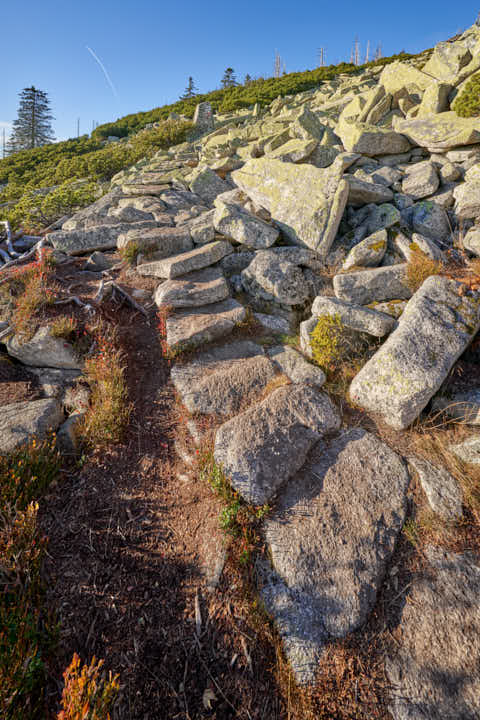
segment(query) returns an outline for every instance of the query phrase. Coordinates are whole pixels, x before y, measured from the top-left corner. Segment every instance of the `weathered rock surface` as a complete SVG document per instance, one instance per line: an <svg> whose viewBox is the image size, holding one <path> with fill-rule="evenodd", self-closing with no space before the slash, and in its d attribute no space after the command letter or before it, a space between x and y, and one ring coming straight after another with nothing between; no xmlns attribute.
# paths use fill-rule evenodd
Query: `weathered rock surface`
<svg viewBox="0 0 480 720"><path fill-rule="evenodd" d="M458 520L462 514L462 491L454 477L445 469L437 467L422 458L416 457L409 457L408 460L411 465L418 474L420 482L429 502L431 509L443 518L450 521Z"/></svg>
<svg viewBox="0 0 480 720"><path fill-rule="evenodd" d="M376 301L382 301L396 299L407 299L411 297L412 292L406 283L406 263L391 266L345 273L336 275L333 280L335 295L341 300L359 305L366 305Z"/></svg>
<svg viewBox="0 0 480 720"><path fill-rule="evenodd" d="M220 268L216 267L209 267L202 270L196 271L180 277L174 280L169 280L159 285L155 294L156 306L167 305L175 308L200 306L225 300L230 294L228 285Z"/></svg>
<svg viewBox="0 0 480 720"><path fill-rule="evenodd" d="M164 278L173 278L181 276L194 271L202 269L214 264L233 251L232 247L229 242L219 241L200 246L191 251L172 256L137 266L137 272L142 275Z"/></svg>
<svg viewBox="0 0 480 720"><path fill-rule="evenodd" d="M232 173L233 180L254 202L268 210L280 229L296 244L314 249L322 256L326 256L335 237L348 198L348 185L342 176L344 171L334 165L324 170L307 165L297 165L267 158L261 158L248 161L244 167Z"/></svg>
<svg viewBox="0 0 480 720"><path fill-rule="evenodd" d="M415 164L402 182L402 193L410 196L415 199L421 199L429 196L436 192L439 186L439 177L433 164L429 162Z"/></svg>
<svg viewBox="0 0 480 720"><path fill-rule="evenodd" d="M257 252L254 259L241 274L243 285L250 295L269 301L274 300L280 303L290 305L299 305L305 303L311 294L311 290L300 268L282 257L282 255L268 250Z"/></svg>
<svg viewBox="0 0 480 720"><path fill-rule="evenodd" d="M398 327L378 351L367 363L352 381L350 395L352 401L369 411L380 414L386 423L397 429L404 429L418 416L441 385L454 363L467 347L480 326L479 298L458 295L459 284L445 277L430 276L409 302L400 319Z"/></svg>
<svg viewBox="0 0 480 720"><path fill-rule="evenodd" d="M454 189L453 193L455 200L455 211L457 218L463 219L470 218L474 219L480 216L480 181L474 182L466 182L459 185Z"/></svg>
<svg viewBox="0 0 480 720"><path fill-rule="evenodd" d="M69 255L80 255L99 250L112 249L116 247L119 235L133 229L145 229L156 227L156 221L142 221L134 223L121 223L113 225L99 225L93 228L87 230L57 231L50 233L46 236L56 250L63 252Z"/></svg>
<svg viewBox="0 0 480 720"><path fill-rule="evenodd" d="M365 181L352 175L347 177L349 186L348 205L361 206L370 203L383 203L393 200L393 193L385 184L381 184Z"/></svg>
<svg viewBox="0 0 480 720"><path fill-rule="evenodd" d="M428 563L423 574L415 576L401 614L399 644L387 663L388 676L393 686L393 700L390 710L395 720L476 720L480 713L480 677L478 670L480 659L480 607L478 601L480 593L480 563L472 554L454 554L432 546L423 550Z"/></svg>
<svg viewBox="0 0 480 720"><path fill-rule="evenodd" d="M380 264L385 254L387 247L387 241L388 237L385 229L382 229L366 238L353 247L347 256L342 266L345 271L355 266L370 267L375 267Z"/></svg>
<svg viewBox="0 0 480 720"><path fill-rule="evenodd" d="M480 425L480 388L474 387L469 390L461 392L455 392L447 398L439 395L434 398L432 405L435 410L442 410L449 416L469 425Z"/></svg>
<svg viewBox="0 0 480 720"><path fill-rule="evenodd" d="M430 200L424 200L415 204L412 209L412 224L414 231L431 239L437 242L446 242L450 238L451 232L451 226L445 209L438 204Z"/></svg>
<svg viewBox="0 0 480 720"><path fill-rule="evenodd" d="M394 129L408 138L415 144L428 148L433 152L444 149L448 149L466 145L480 143L480 124L477 118L460 118L453 110L417 119L397 119L394 123Z"/></svg>
<svg viewBox="0 0 480 720"><path fill-rule="evenodd" d="M173 351L177 352L183 349L194 347L214 340L229 334L234 328L236 324L244 321L246 316L245 308L233 299L229 299L222 302L206 305L196 309L181 310L167 318L166 322L167 340L168 347Z"/></svg>
<svg viewBox="0 0 480 720"><path fill-rule="evenodd" d="M406 153L411 147L409 140L403 135L393 130L379 127L363 123L343 121L338 127L337 131L342 141L343 145L348 152L353 152L368 156L374 156L396 154Z"/></svg>
<svg viewBox="0 0 480 720"><path fill-rule="evenodd" d="M397 537L404 520L409 475L402 461L389 447L363 429L347 431L327 444L321 441L311 451L304 466L282 489L273 515L266 520L265 532L273 567L265 579L262 595L268 610L274 616L297 681L312 682L319 657L329 639L343 637L364 623L373 606Z"/></svg>
<svg viewBox="0 0 480 720"><path fill-rule="evenodd" d="M19 336L13 336L7 342L7 350L9 354L17 359L25 365L36 367L62 368L69 369L82 369L83 364L76 354L72 346L62 338L53 337L48 326L45 326L38 329L34 336L26 342Z"/></svg>
<svg viewBox="0 0 480 720"><path fill-rule="evenodd" d="M395 328L397 324L395 319L389 315L372 309L351 304L333 297L319 296L315 298L312 307L312 315L316 318L326 315L333 316L338 316L345 327L355 331L364 332L375 337L382 337L389 333Z"/></svg>
<svg viewBox="0 0 480 720"><path fill-rule="evenodd" d="M292 383L297 384L302 383L320 388L325 382L326 378L324 372L319 368L306 361L302 355L291 347L283 345L279 345L271 348L267 351L268 357L272 360L276 367L290 379Z"/></svg>
<svg viewBox="0 0 480 720"><path fill-rule="evenodd" d="M258 396L275 376L275 367L265 355L261 347L250 341L238 341L203 353L186 364L174 366L171 375L176 390L181 394L183 404L192 413L227 415L237 411Z"/></svg>
<svg viewBox="0 0 480 720"><path fill-rule="evenodd" d="M275 228L245 211L238 205L230 203L219 203L215 211L214 220L214 226L217 231L223 235L247 246L257 249L262 249L267 248L274 244L279 235L279 231Z"/></svg>
<svg viewBox="0 0 480 720"><path fill-rule="evenodd" d="M480 464L480 436L476 435L469 438L463 442L449 447L450 451L460 459L463 463L473 465Z"/></svg>
<svg viewBox="0 0 480 720"><path fill-rule="evenodd" d="M197 195L205 202L211 205L217 196L231 189L229 185L217 175L214 171L207 167L199 167L193 171L190 183L190 190Z"/></svg>
<svg viewBox="0 0 480 720"><path fill-rule="evenodd" d="M60 402L55 398L46 398L38 400L15 403L3 406L0 416L0 453L8 453L28 442L35 436L40 439L44 438L48 432L56 430L64 417Z"/></svg>
<svg viewBox="0 0 480 720"><path fill-rule="evenodd" d="M248 503L261 504L268 502L282 485L302 466L312 445L326 433L338 429L340 422L339 415L327 396L306 385L298 384L279 388L270 394L264 401L222 425L216 432L214 455L216 462L222 465L233 486Z"/></svg>

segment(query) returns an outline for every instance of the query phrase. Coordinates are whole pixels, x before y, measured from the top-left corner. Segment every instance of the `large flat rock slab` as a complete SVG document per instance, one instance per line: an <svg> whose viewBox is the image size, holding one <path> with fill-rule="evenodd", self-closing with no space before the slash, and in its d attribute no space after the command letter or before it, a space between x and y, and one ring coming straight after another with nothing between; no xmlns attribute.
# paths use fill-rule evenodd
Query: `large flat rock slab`
<svg viewBox="0 0 480 720"><path fill-rule="evenodd" d="M459 117L453 110L419 118L397 118L394 122L395 130L407 137L414 143L420 146L429 148L431 152L480 143L480 123L478 117L466 118Z"/></svg>
<svg viewBox="0 0 480 720"><path fill-rule="evenodd" d="M222 466L232 485L246 501L255 504L263 504L271 500L278 490L302 465L313 444L325 434L339 428L340 416L328 396L305 384L283 386L272 393L262 402L220 426L216 433L214 455L216 462Z"/></svg>
<svg viewBox="0 0 480 720"><path fill-rule="evenodd" d="M366 333L375 337L382 337L389 333L395 328L397 323L395 319L389 315L369 308L351 304L339 299L326 296L318 296L314 301L312 307L312 314L314 317L331 316L338 316L345 327L355 331Z"/></svg>
<svg viewBox="0 0 480 720"><path fill-rule="evenodd" d="M287 376L293 384L297 384L304 383L319 388L325 383L326 377L323 371L318 367L308 362L302 354L290 347L285 345L279 345L271 348L267 351L268 355L281 372Z"/></svg>
<svg viewBox="0 0 480 720"><path fill-rule="evenodd" d="M166 281L159 286L155 294L155 301L157 306L166 305L173 307L195 307L222 301L229 297L230 293L228 284L220 268L216 267L211 267L193 272L179 278Z"/></svg>
<svg viewBox="0 0 480 720"><path fill-rule="evenodd" d="M367 410L380 415L386 423L397 429L404 429L417 417L440 387L455 362L472 340L480 325L479 294L472 296L460 295L460 284L445 277L433 276L428 278L408 303L401 317L397 328L377 352L366 364L353 380L350 387L350 397L353 402Z"/></svg>
<svg viewBox="0 0 480 720"><path fill-rule="evenodd" d="M191 413L226 415L239 411L240 407L248 404L250 400L258 396L275 376L275 367L265 355L261 346L249 341L238 341L203 353L185 364L176 364L171 373L172 381L184 404Z"/></svg>
<svg viewBox="0 0 480 720"><path fill-rule="evenodd" d="M170 349L176 352L210 342L229 334L237 324L243 322L246 317L245 308L239 303L231 298L221 302L203 306L199 308L180 310L166 319L167 344Z"/></svg>
<svg viewBox="0 0 480 720"><path fill-rule="evenodd" d="M98 250L112 249L116 247L119 235L132 229L146 229L156 227L156 222L147 220L133 223L121 223L110 225L99 225L93 228L68 231L61 230L49 233L46 237L56 250L63 252L69 255L80 255Z"/></svg>
<svg viewBox="0 0 480 720"><path fill-rule="evenodd" d="M397 299L410 299L412 292L406 282L406 263L345 273L334 276L333 285L335 294L339 299L352 304L361 305L367 305L373 302L379 302Z"/></svg>
<svg viewBox="0 0 480 720"><path fill-rule="evenodd" d="M427 561L424 572L414 578L401 614L397 650L388 658L387 669L393 696L390 712L395 720L477 720L480 716L480 560L469 553L454 554L437 547L428 547L423 551Z"/></svg>
<svg viewBox="0 0 480 720"><path fill-rule="evenodd" d="M7 352L23 364L28 366L82 370L83 363L76 353L73 347L63 339L52 336L48 326L44 326L39 328L33 337L26 341L20 336L15 335L7 340Z"/></svg>
<svg viewBox="0 0 480 720"><path fill-rule="evenodd" d="M233 180L255 203L267 209L276 223L293 243L316 250L323 258L327 255L338 229L346 204L349 190L347 181L343 178L343 167L334 165L326 169L319 169L307 164L298 165L267 158L251 159L241 168L232 173Z"/></svg>
<svg viewBox="0 0 480 720"><path fill-rule="evenodd" d="M321 441L312 449L305 464L281 490L275 510L265 523L265 533L273 569L266 576L262 593L267 608L276 622L296 679L304 683L313 681L319 657L329 639L341 638L361 626L366 620L376 601L376 596L404 520L409 475L401 458L373 435L361 429L354 429L343 433L328 443Z"/></svg>
<svg viewBox="0 0 480 720"><path fill-rule="evenodd" d="M230 243L222 241L216 241L211 243L198 247L193 250L160 260L147 263L137 266L137 271L142 275L146 275L164 278L173 278L184 275L193 271L205 268L217 262L227 255L234 251Z"/></svg>
<svg viewBox="0 0 480 720"><path fill-rule="evenodd" d="M34 436L40 439L44 438L48 432L56 430L64 418L61 404L57 398L46 398L38 400L10 404L2 407L0 415L0 453L7 453L29 442Z"/></svg>

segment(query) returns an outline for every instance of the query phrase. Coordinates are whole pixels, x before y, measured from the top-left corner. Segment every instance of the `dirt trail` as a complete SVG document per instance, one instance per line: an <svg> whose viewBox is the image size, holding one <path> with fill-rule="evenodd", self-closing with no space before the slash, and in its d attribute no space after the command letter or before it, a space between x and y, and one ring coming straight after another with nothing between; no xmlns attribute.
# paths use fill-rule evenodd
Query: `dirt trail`
<svg viewBox="0 0 480 720"><path fill-rule="evenodd" d="M118 313L119 338L127 356L129 390L134 409L124 443L86 458L83 467L68 472L43 503L41 524L48 537L48 606L58 609L60 624L60 646L50 696L53 711L58 700L62 671L76 650L85 661L94 656L104 658L107 668L120 673L122 692L114 717L124 720L159 720L165 718L287 718L273 677L274 647L255 636L249 597L244 596L242 580L231 562L227 562L219 589L209 594L202 571L209 548L221 545L223 538L218 524L219 502L204 481L179 481L173 447L174 426L177 418L174 392L169 384L169 363L162 358L153 310L149 322L126 308ZM198 594L202 623L199 641L195 634L195 598ZM215 697L208 710L208 691Z"/></svg>

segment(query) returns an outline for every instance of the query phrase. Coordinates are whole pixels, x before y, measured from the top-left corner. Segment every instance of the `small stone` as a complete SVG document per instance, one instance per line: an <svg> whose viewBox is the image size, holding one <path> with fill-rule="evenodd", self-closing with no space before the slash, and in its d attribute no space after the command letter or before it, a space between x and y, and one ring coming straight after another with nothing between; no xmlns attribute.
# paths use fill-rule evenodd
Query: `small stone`
<svg viewBox="0 0 480 720"><path fill-rule="evenodd" d="M326 377L323 371L319 368L306 361L302 355L291 347L283 345L278 345L267 350L267 354L277 367L282 372L295 384L303 383L319 388L325 383Z"/></svg>
<svg viewBox="0 0 480 720"><path fill-rule="evenodd" d="M27 443L35 437L40 440L44 439L49 432L57 429L64 417L60 402L55 398L47 398L38 400L15 403L3 406L0 418L0 452L6 454Z"/></svg>
<svg viewBox="0 0 480 720"><path fill-rule="evenodd" d="M454 477L443 468L436 467L422 458L414 457L409 457L408 460L418 474L423 489L427 497L429 504L433 511L448 521L457 521L462 515L462 494L461 489Z"/></svg>
<svg viewBox="0 0 480 720"><path fill-rule="evenodd" d="M459 444L453 445L449 447L450 451L466 464L480 464L480 436L476 435L469 438L465 441Z"/></svg>
<svg viewBox="0 0 480 720"><path fill-rule="evenodd" d="M317 318L327 315L330 316L338 316L345 327L352 330L360 332L364 332L375 337L382 337L391 332L396 326L396 322L391 316L370 308L353 305L336 298L319 296L314 301L312 308L312 315Z"/></svg>
<svg viewBox="0 0 480 720"><path fill-rule="evenodd" d="M382 229L366 238L353 247L348 254L342 266L343 270L347 270L355 266L370 267L376 267L380 264L385 254L387 247L387 231Z"/></svg>

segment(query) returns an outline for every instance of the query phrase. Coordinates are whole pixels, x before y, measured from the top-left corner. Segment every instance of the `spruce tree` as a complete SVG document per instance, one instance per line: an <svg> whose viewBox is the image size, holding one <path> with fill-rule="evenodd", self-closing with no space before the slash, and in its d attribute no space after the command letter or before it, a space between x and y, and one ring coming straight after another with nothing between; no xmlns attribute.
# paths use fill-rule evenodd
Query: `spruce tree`
<svg viewBox="0 0 480 720"><path fill-rule="evenodd" d="M13 123L13 128L9 144L10 152L38 147L53 142L55 138L51 124L53 117L50 110L50 102L47 93L32 87L24 88L19 95L20 99L17 119Z"/></svg>
<svg viewBox="0 0 480 720"><path fill-rule="evenodd" d="M236 86L237 82L235 74L234 69L229 67L225 71L221 82L222 88L226 88Z"/></svg>
<svg viewBox="0 0 480 720"><path fill-rule="evenodd" d="M252 82L252 78L248 72L245 76L244 84L247 85L248 85Z"/></svg>
<svg viewBox="0 0 480 720"><path fill-rule="evenodd" d="M193 79L190 75L189 77L187 86L184 92L180 97L180 100L183 100L191 98L196 96L197 94L197 90L194 83Z"/></svg>

